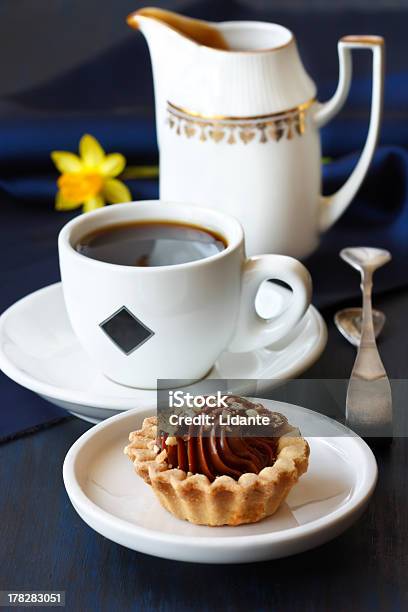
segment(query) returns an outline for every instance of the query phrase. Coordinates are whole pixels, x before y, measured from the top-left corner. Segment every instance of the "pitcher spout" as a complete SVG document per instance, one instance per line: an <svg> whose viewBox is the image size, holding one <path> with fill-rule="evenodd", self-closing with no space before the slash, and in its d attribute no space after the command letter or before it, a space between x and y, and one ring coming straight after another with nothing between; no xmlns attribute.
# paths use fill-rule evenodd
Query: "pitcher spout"
<svg viewBox="0 0 408 612"><path fill-rule="evenodd" d="M169 11L163 9L152 7L146 7L130 14L127 18L127 22L129 26L135 29L140 29L143 33L145 29L146 20L153 21L172 30L182 36L197 44L217 49L228 50L228 45L220 31L211 24L205 21L191 18Z"/></svg>
<svg viewBox="0 0 408 612"><path fill-rule="evenodd" d="M206 22L185 17L165 10L150 7L141 9L129 15L127 21L129 26L142 32L146 39L150 53L152 65L155 94L156 122L158 143L160 148L161 133L165 124L165 117L167 102L176 83L182 79L186 69L193 62L199 49L206 47L225 49L226 45L224 38L217 28Z"/></svg>

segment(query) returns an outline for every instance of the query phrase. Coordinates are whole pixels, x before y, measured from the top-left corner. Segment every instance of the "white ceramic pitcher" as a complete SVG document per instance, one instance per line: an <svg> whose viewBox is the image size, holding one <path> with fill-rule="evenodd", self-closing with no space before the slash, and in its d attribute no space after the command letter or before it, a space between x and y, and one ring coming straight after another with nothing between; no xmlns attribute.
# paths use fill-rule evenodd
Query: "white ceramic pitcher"
<svg viewBox="0 0 408 612"><path fill-rule="evenodd" d="M345 210L356 193L366 173L374 152L380 125L383 93L383 38L375 36L344 36L338 43L340 70L338 87L333 97L323 104L316 100L316 86L305 71L299 56L294 36L287 28L271 23L236 21L215 24L191 19L158 9L143 9L128 16L128 23L142 31L148 42L153 66L158 140L160 152L160 198L170 201L187 201L211 207L236 216L244 226L248 254L278 253L304 258L318 246L319 234L329 228ZM321 154L319 128L329 121L343 106L350 87L352 69L351 50L357 48L370 49L373 54L373 81L370 123L366 142L359 161L351 175L339 191L328 197L321 196Z"/></svg>

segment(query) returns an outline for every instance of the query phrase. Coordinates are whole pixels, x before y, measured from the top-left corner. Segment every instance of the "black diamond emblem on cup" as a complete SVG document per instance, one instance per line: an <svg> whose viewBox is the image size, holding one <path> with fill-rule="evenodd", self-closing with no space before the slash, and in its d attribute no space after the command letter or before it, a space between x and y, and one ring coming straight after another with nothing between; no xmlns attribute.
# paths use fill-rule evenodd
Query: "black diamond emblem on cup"
<svg viewBox="0 0 408 612"><path fill-rule="evenodd" d="M123 306L101 323L99 324L101 328L110 339L125 355L129 355L145 343L150 338L154 335L154 332L144 324L124 306Z"/></svg>

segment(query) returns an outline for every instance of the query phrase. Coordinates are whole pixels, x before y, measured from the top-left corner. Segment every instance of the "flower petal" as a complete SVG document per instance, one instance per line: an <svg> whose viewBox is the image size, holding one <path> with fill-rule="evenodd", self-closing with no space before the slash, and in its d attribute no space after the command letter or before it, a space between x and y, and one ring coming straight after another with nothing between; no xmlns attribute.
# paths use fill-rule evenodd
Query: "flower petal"
<svg viewBox="0 0 408 612"><path fill-rule="evenodd" d="M105 203L104 199L101 195L97 195L93 197L88 199L84 202L83 209L83 213L89 212L98 208L104 207Z"/></svg>
<svg viewBox="0 0 408 612"><path fill-rule="evenodd" d="M82 160L84 164L87 168L96 168L103 161L105 157L105 153L99 142L92 136L86 133L81 139L79 145L79 149Z"/></svg>
<svg viewBox="0 0 408 612"><path fill-rule="evenodd" d="M103 193L107 201L112 204L126 202L130 202L132 198L131 194L127 186L122 182L116 179L109 179L105 181Z"/></svg>
<svg viewBox="0 0 408 612"><path fill-rule="evenodd" d="M56 195L55 204L55 209L61 211L67 211L72 210L77 208L82 204L75 202L71 202L65 199L62 194L59 190Z"/></svg>
<svg viewBox="0 0 408 612"><path fill-rule="evenodd" d="M125 167L126 163L126 159L122 154L118 153L113 153L106 156L99 166L99 170L104 176L109 177L114 177L121 173Z"/></svg>
<svg viewBox="0 0 408 612"><path fill-rule="evenodd" d="M61 173L70 172L78 172L82 170L82 163L79 157L72 153L64 151L54 151L51 153L51 157L54 163L57 168Z"/></svg>

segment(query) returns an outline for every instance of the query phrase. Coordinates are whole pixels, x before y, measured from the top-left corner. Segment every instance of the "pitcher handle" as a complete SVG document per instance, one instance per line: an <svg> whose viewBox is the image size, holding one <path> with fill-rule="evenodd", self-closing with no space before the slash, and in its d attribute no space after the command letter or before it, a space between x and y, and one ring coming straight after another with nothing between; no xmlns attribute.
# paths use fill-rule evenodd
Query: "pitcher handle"
<svg viewBox="0 0 408 612"><path fill-rule="evenodd" d="M338 219L348 206L358 190L366 174L374 153L378 138L381 123L384 79L384 39L380 36L367 36L352 35L342 37L338 44L339 66L339 82L335 93L331 99L320 105L314 116L314 121L317 127L321 127L331 119L342 107L347 97L350 88L352 71L351 49L370 49L373 55L372 72L372 92L370 122L366 141L358 162L348 179L338 191L329 196L321 196L320 231L325 231Z"/></svg>

